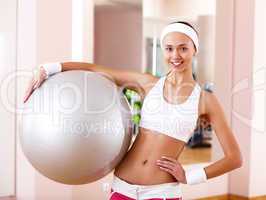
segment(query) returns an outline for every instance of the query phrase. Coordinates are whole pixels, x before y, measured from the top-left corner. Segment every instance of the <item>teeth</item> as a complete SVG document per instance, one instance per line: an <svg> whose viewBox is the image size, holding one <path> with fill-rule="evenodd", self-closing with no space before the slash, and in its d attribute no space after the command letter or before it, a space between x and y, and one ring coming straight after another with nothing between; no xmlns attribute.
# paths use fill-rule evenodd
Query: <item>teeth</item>
<svg viewBox="0 0 266 200"><path fill-rule="evenodd" d="M180 63L173 62L174 65L179 65Z"/></svg>

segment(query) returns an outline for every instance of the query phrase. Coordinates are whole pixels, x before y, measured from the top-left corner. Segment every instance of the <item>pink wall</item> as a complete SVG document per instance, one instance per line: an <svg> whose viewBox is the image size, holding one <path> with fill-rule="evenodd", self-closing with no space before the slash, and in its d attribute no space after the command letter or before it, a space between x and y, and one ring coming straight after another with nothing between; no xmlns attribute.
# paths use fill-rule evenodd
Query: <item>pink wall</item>
<svg viewBox="0 0 266 200"><path fill-rule="evenodd" d="M124 6L97 6L95 9L95 39L94 46L95 54L94 62L99 64L112 67L116 67L129 69L133 69L141 71L142 59L141 60L142 50L142 12L140 8L132 8Z"/></svg>
<svg viewBox="0 0 266 200"><path fill-rule="evenodd" d="M42 63L69 60L71 60L72 54L72 0L62 0L58 1L46 0L19 0L18 14L19 19L18 36L18 53L17 57L18 61L18 69L28 74L18 78L17 91L17 107L22 109L22 100L33 68L35 68ZM18 118L17 130L17 136L16 173L16 194L18 200L35 200L50 199L48 200L59 199L69 200L73 199L74 191L73 187L57 183L44 177L44 176L38 173L30 164L22 152L19 140L19 135L21 131L21 116L19 113L16 117ZM84 8L84 13L93 10L93 5ZM84 44L84 49L89 49L87 44ZM84 56L87 55L91 52L85 52ZM91 18L86 20L92 20Z"/></svg>
<svg viewBox="0 0 266 200"><path fill-rule="evenodd" d="M266 29L264 25L263 19L265 19L265 1L259 0L254 1L244 0L233 0L233 14L231 20L230 19L227 6L224 5L225 2L217 1L217 18L220 22L220 26L217 27L216 64L217 69L216 74L215 81L217 88L216 93L217 93L231 120L231 127L240 146L243 157L243 166L229 174L228 193L249 197L262 196L266 194L265 186L266 182L266 177L262 171L266 169L265 154L265 128L263 134L258 132L257 125L262 127L265 119L265 91L259 94L255 92L256 83L262 80L265 87L265 74L263 79L263 74L265 70L260 72L261 78L254 76L256 71L259 67L265 67L265 55L261 55L265 50L265 33ZM228 31L228 34L224 35L223 34Z"/></svg>
<svg viewBox="0 0 266 200"><path fill-rule="evenodd" d="M19 0L18 19L19 17L18 32L18 39L17 68L19 70L25 70L30 71L36 64L36 4L36 0L27 0L27 4L22 4L21 0ZM19 137L21 126L17 125L17 136L16 161L16 195L18 200L35 200L35 175L34 170L25 157L21 149L19 141ZM18 100L23 98L23 93L25 90L27 83L24 78L24 81L18 80L17 96ZM18 108L21 107L21 103L18 102ZM20 116L15 116L19 119ZM28 182L25 185L25 180Z"/></svg>
<svg viewBox="0 0 266 200"><path fill-rule="evenodd" d="M236 0L234 5L235 9L234 22L234 45L233 54L232 87L235 88L241 84L243 80L248 80L248 86L243 90L236 90L231 92L232 97L232 127L239 143L241 148L244 160L244 164L242 168L234 172L230 176L230 183L229 192L234 194L238 194L244 196L249 196L249 190L250 190L248 182L249 182L251 151L251 125L249 122L248 124L244 123L243 119L252 119L252 72L253 52L254 54L253 45L253 38L254 16L254 1L248 1Z"/></svg>

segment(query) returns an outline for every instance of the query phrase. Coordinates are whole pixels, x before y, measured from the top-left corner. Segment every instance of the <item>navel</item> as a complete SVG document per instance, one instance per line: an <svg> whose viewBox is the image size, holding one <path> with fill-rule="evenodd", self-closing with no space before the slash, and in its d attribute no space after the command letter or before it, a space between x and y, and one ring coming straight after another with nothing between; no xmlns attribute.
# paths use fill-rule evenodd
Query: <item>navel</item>
<svg viewBox="0 0 266 200"><path fill-rule="evenodd" d="M147 160L145 160L141 163L144 165L149 161Z"/></svg>

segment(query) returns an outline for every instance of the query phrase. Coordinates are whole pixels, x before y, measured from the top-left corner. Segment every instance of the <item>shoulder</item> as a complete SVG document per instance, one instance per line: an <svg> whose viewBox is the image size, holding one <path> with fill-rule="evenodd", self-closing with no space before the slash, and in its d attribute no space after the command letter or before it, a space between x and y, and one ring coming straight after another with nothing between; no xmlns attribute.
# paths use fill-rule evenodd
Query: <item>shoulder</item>
<svg viewBox="0 0 266 200"><path fill-rule="evenodd" d="M202 89L201 90L201 91L199 103L199 115L209 115L216 112L217 111L221 108L221 106L218 99L215 94L215 93Z"/></svg>
<svg viewBox="0 0 266 200"><path fill-rule="evenodd" d="M142 73L143 77L142 75L143 80L142 78L143 84L155 84L160 78L153 75L149 73Z"/></svg>
<svg viewBox="0 0 266 200"><path fill-rule="evenodd" d="M117 78L120 82L117 84L121 87L122 87L136 91L140 96L143 99L153 85L157 82L159 78L149 73L133 72L129 71L131 72L126 71L125 73L120 73L119 78Z"/></svg>
<svg viewBox="0 0 266 200"><path fill-rule="evenodd" d="M143 92L142 97L144 98L148 93L155 85L159 80L160 78L153 75L149 73L143 73L143 76L141 80L140 79L143 90Z"/></svg>

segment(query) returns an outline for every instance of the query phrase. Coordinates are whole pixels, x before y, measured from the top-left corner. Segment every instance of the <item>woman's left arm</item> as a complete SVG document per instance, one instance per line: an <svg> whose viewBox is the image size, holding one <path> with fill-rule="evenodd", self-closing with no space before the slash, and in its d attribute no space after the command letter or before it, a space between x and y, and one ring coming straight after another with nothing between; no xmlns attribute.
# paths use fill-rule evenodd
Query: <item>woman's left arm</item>
<svg viewBox="0 0 266 200"><path fill-rule="evenodd" d="M242 166L242 157L239 146L236 140L232 131L227 123L225 115L221 106L218 100L214 94L206 91L202 91L203 95L200 97L203 97L201 101L206 114L208 117L221 146L223 150L224 154L223 158L211 164L204 168L208 179L221 175Z"/></svg>
<svg viewBox="0 0 266 200"><path fill-rule="evenodd" d="M187 184L192 184L199 183L211 178L216 177L233 170L242 166L242 156L239 147L233 134L226 120L225 115L221 106L214 94L203 90L200 100L200 107L199 105L200 115L208 118L213 128L222 147L224 154L223 158L203 168L196 169L189 172L189 169L186 174L186 172L180 163L174 158L163 156L161 159L157 160L157 164L160 168L160 169L169 173L176 178L179 182Z"/></svg>

